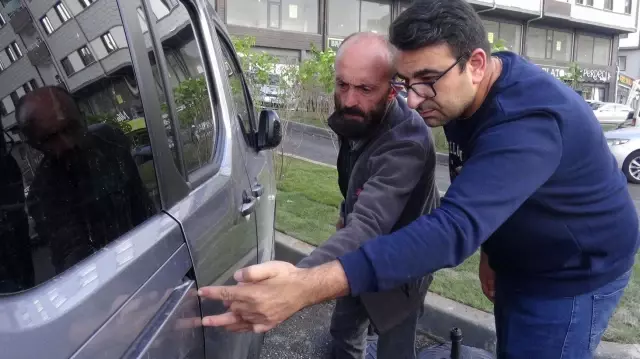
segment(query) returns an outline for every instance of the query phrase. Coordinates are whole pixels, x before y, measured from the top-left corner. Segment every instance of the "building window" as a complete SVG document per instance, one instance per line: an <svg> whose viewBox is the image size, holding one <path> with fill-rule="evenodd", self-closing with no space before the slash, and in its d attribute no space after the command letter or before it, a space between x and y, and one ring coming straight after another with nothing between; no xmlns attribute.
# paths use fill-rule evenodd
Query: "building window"
<svg viewBox="0 0 640 359"><path fill-rule="evenodd" d="M627 14L631 14L632 8L632 1L630 0L625 0L625 8L624 12Z"/></svg>
<svg viewBox="0 0 640 359"><path fill-rule="evenodd" d="M329 36L336 37L345 37L355 32L362 31L369 31L386 34L390 23L390 2L380 2L360 0L329 0L328 21Z"/></svg>
<svg viewBox="0 0 640 359"><path fill-rule="evenodd" d="M54 30L54 29L48 17L49 16L44 15L40 20L40 24L41 23L47 35L51 34Z"/></svg>
<svg viewBox="0 0 640 359"><path fill-rule="evenodd" d="M264 0L260 1L250 0L235 0L227 2L226 15L228 24L259 28L271 28L290 31L313 33L318 33L319 0Z"/></svg>
<svg viewBox="0 0 640 359"><path fill-rule="evenodd" d="M101 39L107 51L107 53L111 53L118 49L118 46L115 41L111 33L107 32L101 36Z"/></svg>
<svg viewBox="0 0 640 359"><path fill-rule="evenodd" d="M576 0L576 4L591 6L593 6L593 0Z"/></svg>
<svg viewBox="0 0 640 359"><path fill-rule="evenodd" d="M595 37L583 35L578 35L577 58L579 63L601 65L605 66L610 64L611 40L609 39Z"/></svg>
<svg viewBox="0 0 640 359"><path fill-rule="evenodd" d="M625 56L619 56L618 59L618 66L620 71L626 71L626 63L627 57Z"/></svg>
<svg viewBox="0 0 640 359"><path fill-rule="evenodd" d="M81 59L84 66L88 66L96 61L93 55L87 46L84 46L78 50L78 54L79 54Z"/></svg>
<svg viewBox="0 0 640 359"><path fill-rule="evenodd" d="M3 116L7 116L9 114L4 104L4 101L0 101L0 115Z"/></svg>
<svg viewBox="0 0 640 359"><path fill-rule="evenodd" d="M14 40L5 50L6 53L9 59L10 63L14 63L15 62L21 57L22 57L22 53L19 47L15 41Z"/></svg>
<svg viewBox="0 0 640 359"><path fill-rule="evenodd" d="M620 39L625 39L629 37L629 34L627 33L622 33L624 34L620 34Z"/></svg>
<svg viewBox="0 0 640 359"><path fill-rule="evenodd" d="M96 1L97 0L79 0L80 3L83 8L86 8Z"/></svg>
<svg viewBox="0 0 640 359"><path fill-rule="evenodd" d="M562 61L571 61L572 35L571 33L554 30L530 27L527 33L527 38L526 55L531 58L544 59L552 59Z"/></svg>
<svg viewBox="0 0 640 359"><path fill-rule="evenodd" d="M68 57L66 57L61 60L61 64L67 76L69 76L76 72L75 71Z"/></svg>
<svg viewBox="0 0 640 359"><path fill-rule="evenodd" d="M483 20L484 25L489 42L493 45L500 43L505 46L508 50L516 53L520 53L522 36L522 28L520 25L491 21Z"/></svg>
<svg viewBox="0 0 640 359"><path fill-rule="evenodd" d="M58 2L54 7L57 14L60 19L61 22L63 23L71 19L71 16L65 5L61 2Z"/></svg>
<svg viewBox="0 0 640 359"><path fill-rule="evenodd" d="M613 0L605 0L604 3L604 9L612 11L613 9Z"/></svg>
<svg viewBox="0 0 640 359"><path fill-rule="evenodd" d="M20 98L16 91L14 91L10 93L10 97L12 102L15 108L16 105L17 107L18 102Z"/></svg>
<svg viewBox="0 0 640 359"><path fill-rule="evenodd" d="M37 88L37 84L35 80L33 79L28 82L24 84L22 86L25 93L31 92Z"/></svg>

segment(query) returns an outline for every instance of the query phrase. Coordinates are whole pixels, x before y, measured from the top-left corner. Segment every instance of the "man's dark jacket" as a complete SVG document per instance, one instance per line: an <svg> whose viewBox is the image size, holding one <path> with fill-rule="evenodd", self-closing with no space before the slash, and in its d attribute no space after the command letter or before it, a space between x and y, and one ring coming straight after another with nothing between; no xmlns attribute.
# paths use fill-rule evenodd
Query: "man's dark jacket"
<svg viewBox="0 0 640 359"><path fill-rule="evenodd" d="M410 223L423 214L429 212L439 205L439 195L435 182L436 153L431 132L417 112L409 109L404 99L397 97L392 103L383 121L368 138L355 142L341 137L338 163L339 185L344 198L341 208L341 215L345 220L345 227L337 232L298 264L299 267L313 267L333 260L340 256L357 249L366 241L381 235L390 233ZM420 309L429 284L431 280L430 276L421 280L387 292L365 294L360 297L374 325L379 332L383 332L397 325L409 315Z"/></svg>

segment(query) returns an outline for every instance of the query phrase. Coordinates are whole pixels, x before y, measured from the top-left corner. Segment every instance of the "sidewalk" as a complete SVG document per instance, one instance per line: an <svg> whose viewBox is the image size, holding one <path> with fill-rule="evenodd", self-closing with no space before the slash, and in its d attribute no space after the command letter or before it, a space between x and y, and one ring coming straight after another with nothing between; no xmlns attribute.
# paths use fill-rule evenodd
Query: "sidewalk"
<svg viewBox="0 0 640 359"><path fill-rule="evenodd" d="M496 340L495 335L495 328L493 315L450 300L430 292L427 296L424 303L424 315L420 321L420 329L430 335L443 341L447 339L451 328L456 327L461 329L464 337L463 344L482 349L495 353ZM296 263L301 259L311 253L315 247L280 232L276 232L276 259L292 263ZM640 344L620 344L602 341L595 355L595 359L640 359Z"/></svg>

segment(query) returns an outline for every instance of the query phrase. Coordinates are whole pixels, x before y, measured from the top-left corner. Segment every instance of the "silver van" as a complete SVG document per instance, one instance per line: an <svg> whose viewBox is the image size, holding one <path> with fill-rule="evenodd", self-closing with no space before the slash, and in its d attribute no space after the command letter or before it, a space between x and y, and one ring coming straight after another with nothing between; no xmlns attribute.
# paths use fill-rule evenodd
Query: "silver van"
<svg viewBox="0 0 640 359"><path fill-rule="evenodd" d="M281 142L281 125L275 111L256 112L232 42L215 11L215 0L0 0L0 108L2 137L0 151L0 359L61 358L259 358L263 337L252 334L236 334L201 326L201 317L226 311L221 302L200 301L196 293L199 286L232 283L236 269L273 259L276 192L271 150Z"/></svg>

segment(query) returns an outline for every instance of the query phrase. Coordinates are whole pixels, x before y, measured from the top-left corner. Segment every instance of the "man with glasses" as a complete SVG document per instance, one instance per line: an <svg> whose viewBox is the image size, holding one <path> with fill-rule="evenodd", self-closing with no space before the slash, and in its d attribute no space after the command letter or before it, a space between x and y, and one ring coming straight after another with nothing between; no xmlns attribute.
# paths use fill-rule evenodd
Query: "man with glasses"
<svg viewBox="0 0 640 359"><path fill-rule="evenodd" d="M452 183L438 208L394 233L365 242L361 248L322 266L303 270L278 262L243 269L235 275L243 286L202 288L201 294L214 299L224 298L230 306L229 313L204 319L203 325L225 326L230 330L266 331L301 308L336 297L386 290L442 268L457 266L481 248L480 276L484 293L494 302L498 358L591 359L629 280L638 246L638 218L626 182L609 150L599 124L588 104L572 89L516 54L505 52L491 54L482 21L465 0L421 0L399 15L390 28L390 41L398 50L395 63L401 81L393 84L408 91L407 104L418 111L430 127L443 126L450 145Z"/></svg>

